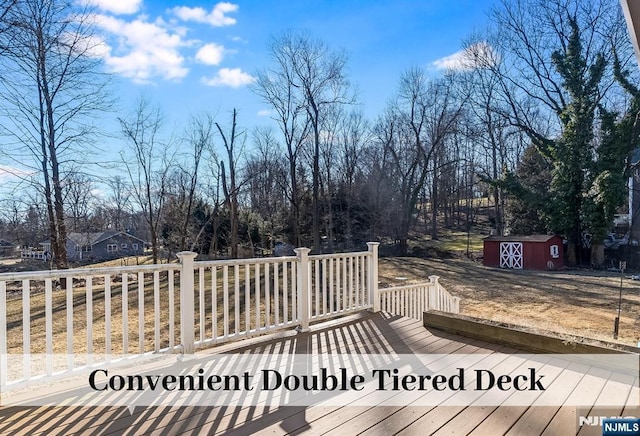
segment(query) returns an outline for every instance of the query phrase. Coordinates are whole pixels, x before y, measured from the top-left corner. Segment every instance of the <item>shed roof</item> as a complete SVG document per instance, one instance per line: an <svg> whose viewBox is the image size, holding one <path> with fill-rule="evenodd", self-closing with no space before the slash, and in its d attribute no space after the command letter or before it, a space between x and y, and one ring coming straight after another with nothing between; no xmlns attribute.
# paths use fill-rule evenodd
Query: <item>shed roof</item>
<svg viewBox="0 0 640 436"><path fill-rule="evenodd" d="M533 235L525 236L519 235L499 236L492 235L483 239L486 241L514 242L536 242L540 243L547 242L551 239L559 236L556 235Z"/></svg>

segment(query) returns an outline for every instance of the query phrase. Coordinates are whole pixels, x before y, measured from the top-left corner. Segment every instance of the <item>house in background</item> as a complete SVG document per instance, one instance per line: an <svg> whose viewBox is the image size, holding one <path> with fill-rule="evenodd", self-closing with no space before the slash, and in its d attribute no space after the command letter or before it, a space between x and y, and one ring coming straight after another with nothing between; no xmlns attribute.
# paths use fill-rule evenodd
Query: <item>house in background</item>
<svg viewBox="0 0 640 436"><path fill-rule="evenodd" d="M2 239L0 239L0 257L5 256L12 256L16 251L16 246L10 242L6 240Z"/></svg>
<svg viewBox="0 0 640 436"><path fill-rule="evenodd" d="M67 237L67 259L70 261L100 261L144 254L146 242L138 237L128 232L120 231L108 231L104 232L78 233L69 233ZM40 244L45 252L51 252L50 240Z"/></svg>

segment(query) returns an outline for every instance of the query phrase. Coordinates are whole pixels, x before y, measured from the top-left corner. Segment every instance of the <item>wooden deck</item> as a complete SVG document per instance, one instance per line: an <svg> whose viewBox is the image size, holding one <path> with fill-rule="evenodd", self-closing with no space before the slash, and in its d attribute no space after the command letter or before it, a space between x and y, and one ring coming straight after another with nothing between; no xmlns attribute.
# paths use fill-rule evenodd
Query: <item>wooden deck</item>
<svg viewBox="0 0 640 436"><path fill-rule="evenodd" d="M346 435L365 434L369 435L414 434L533 435L537 434L560 435L576 434L576 409L572 407L388 407L272 407L137 407L132 414L124 407L0 407L0 434L156 434L160 435L195 434L325 434ZM419 321L382 314L364 313L348 322L335 322L307 333L289 333L276 338L239 342L224 347L229 351L264 353L288 350L303 354L312 353L358 353L381 354L393 352L400 354L419 353L517 353L517 350L485 342L425 329ZM598 427L583 427L579 434L601 434ZM638 408L618 411L624 415L639 416ZM594 387L593 396L606 395L602 388Z"/></svg>

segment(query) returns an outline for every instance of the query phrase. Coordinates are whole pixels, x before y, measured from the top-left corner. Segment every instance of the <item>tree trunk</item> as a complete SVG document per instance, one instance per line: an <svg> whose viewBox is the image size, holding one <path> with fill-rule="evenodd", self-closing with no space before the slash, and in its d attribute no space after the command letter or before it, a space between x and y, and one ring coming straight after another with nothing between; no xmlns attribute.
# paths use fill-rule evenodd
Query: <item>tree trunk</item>
<svg viewBox="0 0 640 436"><path fill-rule="evenodd" d="M438 196L438 181L437 170L436 159L434 159L433 163L434 170L433 174L432 189L431 203L432 215L432 222L431 237L434 241L438 239L437 224Z"/></svg>
<svg viewBox="0 0 640 436"><path fill-rule="evenodd" d="M572 266L578 265L577 264L577 244L574 242L570 240L568 243L567 248L567 263Z"/></svg>
<svg viewBox="0 0 640 436"><path fill-rule="evenodd" d="M407 237L402 237L399 239L399 243L398 247L399 251L398 255L401 256L407 256L408 254L408 241Z"/></svg>
<svg viewBox="0 0 640 436"><path fill-rule="evenodd" d="M604 266L605 259L604 246L603 244L597 244L593 243L591 247L591 264L593 267L600 268Z"/></svg>
<svg viewBox="0 0 640 436"><path fill-rule="evenodd" d="M291 220L293 235L293 243L297 248L302 246L299 221L299 203L298 188L296 170L296 160L293 154L293 150L289 149L289 165L291 180L291 198L290 202L291 206Z"/></svg>

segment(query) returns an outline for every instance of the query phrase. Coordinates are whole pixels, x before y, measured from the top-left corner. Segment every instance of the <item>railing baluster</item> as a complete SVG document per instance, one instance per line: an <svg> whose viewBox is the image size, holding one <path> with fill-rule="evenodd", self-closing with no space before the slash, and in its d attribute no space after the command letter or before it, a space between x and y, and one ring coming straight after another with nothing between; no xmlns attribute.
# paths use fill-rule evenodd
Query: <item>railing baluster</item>
<svg viewBox="0 0 640 436"><path fill-rule="evenodd" d="M144 327L145 323L144 300L144 273L139 271L138 276L138 338L139 354L144 354L145 350L144 343L145 338Z"/></svg>
<svg viewBox="0 0 640 436"><path fill-rule="evenodd" d="M286 324L288 323L288 295L289 291L287 274L288 266L289 262L285 261L283 263L283 323Z"/></svg>
<svg viewBox="0 0 640 436"><path fill-rule="evenodd" d="M400 308L399 304L398 295L399 295L397 290L393 292L392 309L392 313L397 314Z"/></svg>
<svg viewBox="0 0 640 436"><path fill-rule="evenodd" d="M217 273L217 269L216 265L211 267L212 275L212 335L213 339L217 340L218 336L218 330L217 326L218 322L218 297Z"/></svg>
<svg viewBox="0 0 640 436"><path fill-rule="evenodd" d="M260 322L261 319L260 314L260 264L256 262L254 270L254 276L255 298L255 326L257 332L261 327Z"/></svg>
<svg viewBox="0 0 640 436"><path fill-rule="evenodd" d="M160 290L159 271L154 271L153 276L154 298L154 348L155 352L160 351Z"/></svg>
<svg viewBox="0 0 640 436"><path fill-rule="evenodd" d="M347 276L347 260L345 257L341 257L343 258L340 258L342 265L342 277L343 285L342 289L343 301L343 305L342 309L345 310L349 309L348 308L347 301L348 297Z"/></svg>
<svg viewBox="0 0 640 436"><path fill-rule="evenodd" d="M85 279L86 305L87 335L87 354L88 362L90 365L93 361L93 277L88 275Z"/></svg>
<svg viewBox="0 0 640 436"><path fill-rule="evenodd" d="M315 280L315 293L314 291L315 298L315 313L311 316L319 316L320 314L319 304L320 300L320 277L321 273L320 268L320 264L318 259L314 260Z"/></svg>
<svg viewBox="0 0 640 436"><path fill-rule="evenodd" d="M355 266L353 275L355 276L355 283L353 287L353 305L352 309L360 305L360 256L353 256L352 261Z"/></svg>
<svg viewBox="0 0 640 436"><path fill-rule="evenodd" d="M367 256L363 255L361 257L362 266L361 269L361 297L360 306L364 306L367 302L368 292L368 288L366 284L367 282L367 273L368 275L366 264L367 266ZM369 302L369 304L373 305L373 302Z"/></svg>
<svg viewBox="0 0 640 436"><path fill-rule="evenodd" d="M205 319L206 321L205 312L205 280L204 267L200 267L198 270L198 282L199 288L198 292L199 298L199 309L200 341L205 341Z"/></svg>
<svg viewBox="0 0 640 436"><path fill-rule="evenodd" d="M275 316L274 325L276 326L280 325L280 312L279 289L279 263L275 261L273 265L274 269L274 296L275 312Z"/></svg>
<svg viewBox="0 0 640 436"><path fill-rule="evenodd" d="M112 310L111 303L111 277L108 273L104 277L104 284L105 306L105 353L108 364L111 359L112 340L111 336L112 332L112 325L111 314Z"/></svg>
<svg viewBox="0 0 640 436"><path fill-rule="evenodd" d="M335 305L334 284L334 259L329 259L329 284L328 288L329 296L329 312L332 313L337 312Z"/></svg>
<svg viewBox="0 0 640 436"><path fill-rule="evenodd" d="M67 345L66 349L67 369L71 370L73 367L74 355L73 351L74 347L73 343L74 339L73 319L74 315L73 292L73 277L66 277L66 305L67 327Z"/></svg>
<svg viewBox="0 0 640 436"><path fill-rule="evenodd" d="M22 317L23 323L23 377L26 381L30 379L31 371L31 360L29 355L31 350L30 341L30 325L31 321L30 308L30 280L22 280L22 287L23 315Z"/></svg>
<svg viewBox="0 0 640 436"><path fill-rule="evenodd" d="M322 315L327 314L327 264L326 259L322 259L322 306L323 310L322 311Z"/></svg>
<svg viewBox="0 0 640 436"><path fill-rule="evenodd" d="M122 277L122 285L121 289L122 299L122 315L123 327L122 331L123 347L123 355L127 356L128 352L128 329L129 331L128 322L128 274L123 272Z"/></svg>
<svg viewBox="0 0 640 436"><path fill-rule="evenodd" d="M250 314L251 310L250 299L250 269L249 265L245 265L244 268L245 299L245 303L244 307L245 311L245 332L249 333L250 329Z"/></svg>
<svg viewBox="0 0 640 436"><path fill-rule="evenodd" d="M229 299L228 276L228 265L224 265L223 270L223 315L224 319L223 334L224 338L228 337L229 331Z"/></svg>
<svg viewBox="0 0 640 436"><path fill-rule="evenodd" d="M354 296L354 266L353 257L349 256L347 258L349 273L349 277L348 281L349 285L348 292L348 305L346 309L351 310L353 306Z"/></svg>
<svg viewBox="0 0 640 436"><path fill-rule="evenodd" d="M271 301L270 292L270 278L269 280L270 274L269 263L264 263L265 283L265 326L268 330L271 326L271 314L270 299Z"/></svg>
<svg viewBox="0 0 640 436"><path fill-rule="evenodd" d="M299 322L299 315L297 309L297 293L296 289L297 279L297 262L293 261L291 263L291 299L292 317L292 321L295 323Z"/></svg>
<svg viewBox="0 0 640 436"><path fill-rule="evenodd" d="M336 307L338 311L344 310L344 288L345 287L341 286L343 274L342 273L342 263L339 257L335 259L335 270L336 278L335 282L336 288Z"/></svg>
<svg viewBox="0 0 640 436"><path fill-rule="evenodd" d="M234 267L234 293L235 315L234 319L235 323L235 335L239 334L240 330L240 291L239 287L240 283L239 274L239 266L237 263Z"/></svg>

